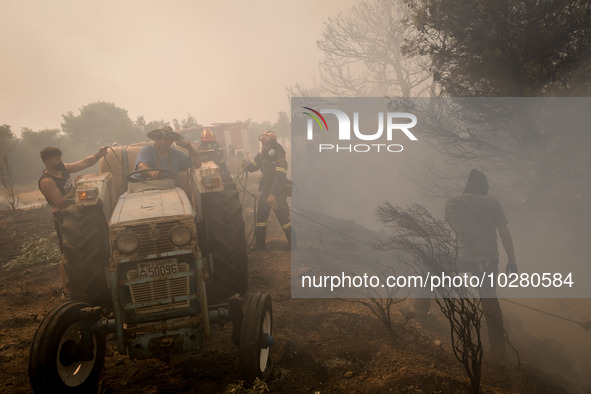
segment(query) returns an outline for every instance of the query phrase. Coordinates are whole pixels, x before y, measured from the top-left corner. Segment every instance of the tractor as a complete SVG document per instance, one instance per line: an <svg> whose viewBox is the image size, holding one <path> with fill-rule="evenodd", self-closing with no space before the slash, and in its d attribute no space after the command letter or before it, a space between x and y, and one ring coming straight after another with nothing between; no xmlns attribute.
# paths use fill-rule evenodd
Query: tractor
<svg viewBox="0 0 591 394"><path fill-rule="evenodd" d="M92 391L97 386L104 363L107 337L116 341L118 352L134 359L159 358L166 361L174 354L199 351L211 334L211 325L232 322L232 341L238 346L240 372L245 379L266 378L272 369L270 350L272 343L272 297L263 293L248 293L247 243L238 191L232 180L222 176L218 165L210 161L179 175L165 169L155 169L162 175L158 180L145 177L145 170L134 171L135 158L144 143L125 146L113 146L99 164L99 174L84 175L76 184L75 200L60 212L60 222L63 240L64 266L70 279L69 288L72 300L54 307L43 319L33 339L29 361L29 378L34 392L61 393Z"/></svg>

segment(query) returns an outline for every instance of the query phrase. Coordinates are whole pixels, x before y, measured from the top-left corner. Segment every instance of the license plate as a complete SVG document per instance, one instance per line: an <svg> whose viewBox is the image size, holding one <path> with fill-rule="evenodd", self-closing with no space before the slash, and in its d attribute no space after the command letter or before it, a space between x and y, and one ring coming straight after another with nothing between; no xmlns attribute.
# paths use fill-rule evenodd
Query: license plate
<svg viewBox="0 0 591 394"><path fill-rule="evenodd" d="M167 275L174 274L178 273L178 267L177 263L175 259L170 259L168 260L163 260L151 262L146 262L138 263L138 275L140 279L148 277L159 277Z"/></svg>

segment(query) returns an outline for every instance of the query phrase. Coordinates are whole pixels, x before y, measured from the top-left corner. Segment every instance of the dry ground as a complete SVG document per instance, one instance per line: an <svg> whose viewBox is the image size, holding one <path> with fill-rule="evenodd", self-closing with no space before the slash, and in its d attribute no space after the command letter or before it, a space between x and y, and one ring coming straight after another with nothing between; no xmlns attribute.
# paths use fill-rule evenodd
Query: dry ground
<svg viewBox="0 0 591 394"><path fill-rule="evenodd" d="M297 393L469 393L469 384L461 366L454 358L449 347L448 329L440 314L433 310L433 321L426 327L413 320L408 321L398 312L394 311L394 335L389 335L380 322L359 303L333 299L292 299L290 295L290 253L284 249L285 241L280 228L274 221L269 230L269 250L250 254L250 290L268 292L273 299L275 345L273 349L274 371L267 381L269 392ZM98 393L177 393L222 392L240 380L237 371L237 351L230 341L230 326L214 328L212 338L201 353L174 357L169 364L156 360L132 361L117 352L114 344L109 342L105 364ZM57 261L13 270L0 269L0 392L21 393L31 392L27 372L27 365L31 340L43 316L54 306L61 302ZM567 392L560 380L527 367L517 368L515 361L501 367L486 361L482 389L486 393L545 393ZM0 221L0 267L19 254L25 241L36 236L55 239L48 207L1 216ZM251 209L245 209L247 223L251 222Z"/></svg>

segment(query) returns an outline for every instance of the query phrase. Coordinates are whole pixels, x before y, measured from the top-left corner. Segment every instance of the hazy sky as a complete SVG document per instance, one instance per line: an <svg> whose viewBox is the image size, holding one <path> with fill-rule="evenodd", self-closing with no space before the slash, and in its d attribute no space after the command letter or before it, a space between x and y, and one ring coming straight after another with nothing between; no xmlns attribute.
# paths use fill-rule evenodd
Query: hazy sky
<svg viewBox="0 0 591 394"><path fill-rule="evenodd" d="M104 1L58 0L52 2L0 0L0 15L4 16L0 28L0 124L9 124L17 134L23 126L38 130L46 128L61 128L62 115L72 110L76 115L81 107L94 101L109 101L127 110L132 120L143 114L145 121L183 119L190 113L202 124L251 119L255 121L275 120L279 111L290 112L285 87L300 82L310 85L322 55L316 44L329 17L348 11L358 0L252 0Z"/></svg>

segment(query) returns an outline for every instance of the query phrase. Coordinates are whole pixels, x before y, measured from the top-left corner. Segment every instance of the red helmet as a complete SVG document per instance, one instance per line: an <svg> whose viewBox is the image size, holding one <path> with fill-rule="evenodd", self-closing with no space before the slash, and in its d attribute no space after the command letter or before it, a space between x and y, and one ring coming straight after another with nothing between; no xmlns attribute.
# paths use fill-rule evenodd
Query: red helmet
<svg viewBox="0 0 591 394"><path fill-rule="evenodd" d="M213 133L208 129L204 129L202 133L201 134L201 141L214 141L215 139L215 137Z"/></svg>

